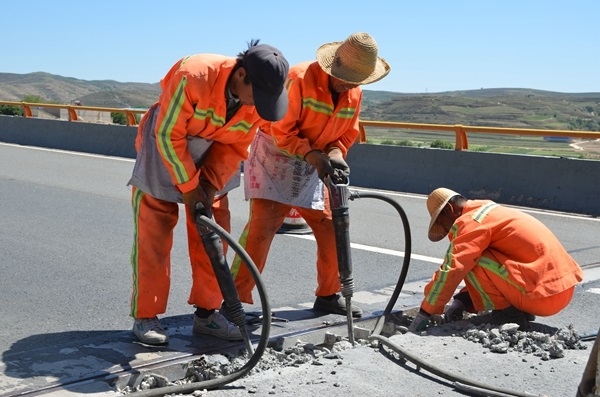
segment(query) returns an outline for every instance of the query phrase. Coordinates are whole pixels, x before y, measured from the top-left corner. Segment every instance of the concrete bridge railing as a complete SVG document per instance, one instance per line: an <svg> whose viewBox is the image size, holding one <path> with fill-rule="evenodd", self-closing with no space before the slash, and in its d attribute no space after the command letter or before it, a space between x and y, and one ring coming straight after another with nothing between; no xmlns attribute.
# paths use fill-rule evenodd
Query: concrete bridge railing
<svg viewBox="0 0 600 397"><path fill-rule="evenodd" d="M421 194L427 194L437 187L444 186L455 190L471 198L489 198L501 203L551 210L600 216L600 161L566 158L517 155L424 148L362 144L357 144L349 151L348 160L352 171L350 181L353 186ZM0 116L0 142L67 150L130 158L135 158L134 141L137 129L132 126L109 125L5 116Z"/></svg>

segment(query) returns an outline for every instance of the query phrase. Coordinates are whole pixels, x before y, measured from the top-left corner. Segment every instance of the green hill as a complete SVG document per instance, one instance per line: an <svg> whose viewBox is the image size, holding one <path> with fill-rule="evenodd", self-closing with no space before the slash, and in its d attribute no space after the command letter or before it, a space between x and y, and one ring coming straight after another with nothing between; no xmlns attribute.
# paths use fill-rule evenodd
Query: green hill
<svg viewBox="0 0 600 397"><path fill-rule="evenodd" d="M575 94L515 88L488 89L434 93L402 93L364 90L361 118L367 120L410 122L437 124L456 124L524 128L600 131L600 93L587 93ZM160 95L160 84L120 82L111 80L89 81L41 72L26 74L0 73L0 101L20 101L27 95L38 96L49 102L69 104L79 100L84 105L122 108L127 107L145 108L150 106Z"/></svg>

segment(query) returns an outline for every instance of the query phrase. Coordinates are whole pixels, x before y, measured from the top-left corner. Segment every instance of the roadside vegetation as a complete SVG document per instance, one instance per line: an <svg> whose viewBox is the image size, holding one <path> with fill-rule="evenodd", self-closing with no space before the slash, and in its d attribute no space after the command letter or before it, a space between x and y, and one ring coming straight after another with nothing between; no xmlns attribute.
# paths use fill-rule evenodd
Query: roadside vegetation
<svg viewBox="0 0 600 397"><path fill-rule="evenodd" d="M600 154L594 151L582 150L577 140L560 140L544 139L544 137L511 135L468 134L468 150L481 152L547 156L600 160ZM452 132L440 132L410 131L395 129L383 129L366 127L367 144L376 144L402 146L418 148L429 148L455 150L455 138ZM600 149L600 141L596 144Z"/></svg>
<svg viewBox="0 0 600 397"><path fill-rule="evenodd" d="M365 120L434 124L536 129L549 130L548 137L552 137L551 130L600 131L600 93L563 93L522 88L491 88L483 89L434 93L404 93L364 90L360 119ZM21 75L0 73L0 100L66 104L79 102L89 106L120 108L149 108L160 94L160 84L124 83L110 80L104 81L89 81L67 78L42 72ZM495 153L506 153L591 159L600 159L600 142L590 142L555 140L529 136L468 133L468 150ZM367 143L448 150L454 150L455 138L453 133L438 131L411 131L367 127ZM0 105L0 115L23 116L22 107ZM110 114L115 124L127 124L124 113L115 112ZM596 150L587 150L596 145Z"/></svg>

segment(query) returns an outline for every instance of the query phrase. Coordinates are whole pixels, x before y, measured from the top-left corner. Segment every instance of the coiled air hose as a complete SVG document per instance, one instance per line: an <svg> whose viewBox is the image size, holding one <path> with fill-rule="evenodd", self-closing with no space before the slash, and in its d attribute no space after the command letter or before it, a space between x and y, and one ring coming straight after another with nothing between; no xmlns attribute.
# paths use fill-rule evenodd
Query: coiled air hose
<svg viewBox="0 0 600 397"><path fill-rule="evenodd" d="M260 299L263 319L260 339L256 348L251 356L244 366L232 373L219 378L185 384L168 386L134 392L127 395L134 397L149 397L164 396L168 394L180 394L191 393L197 390L208 389L215 389L245 376L260 360L268 344L271 322L271 310L265 286L261 278L260 273L253 261L240 244L223 228L204 214L198 214L195 221L198 225L209 229L228 243L231 248L239 255L248 268L255 282ZM231 297L231 291L223 291L223 286L228 290L233 283L232 275L228 272L225 276L228 276L230 280L221 280L222 274L215 274L219 279L219 285L225 298L228 293ZM239 299L232 305L237 318L241 309L241 315L245 318ZM217 247L220 241L215 241L215 236L208 235L202 238ZM211 262L216 259L220 261L224 259L212 257ZM208 251L209 257L216 254ZM228 311L232 308L228 304ZM234 294L237 298L237 290ZM220 254L222 255L222 245Z"/></svg>
<svg viewBox="0 0 600 397"><path fill-rule="evenodd" d="M370 341L375 340L386 346L398 354L404 359L427 371L452 382L455 388L468 392L472 395L499 397L515 396L520 397L532 397L532 394L512 391L488 385L465 378L449 373L426 362L415 356L401 347L395 344L389 339L381 334L386 321L388 320L400 294L408 273L412 243L409 222L405 212L398 202L382 194L374 193L366 193L350 192L349 199L370 198L382 200L392 205L399 214L403 224L405 239L405 253L401 272L397 283L393 293L382 315L377 321L375 326L369 338Z"/></svg>

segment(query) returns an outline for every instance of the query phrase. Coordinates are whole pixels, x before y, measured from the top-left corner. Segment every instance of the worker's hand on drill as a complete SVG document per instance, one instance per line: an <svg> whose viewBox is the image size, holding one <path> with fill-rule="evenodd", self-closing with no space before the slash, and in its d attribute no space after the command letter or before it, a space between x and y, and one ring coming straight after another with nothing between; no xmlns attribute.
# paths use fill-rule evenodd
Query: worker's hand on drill
<svg viewBox="0 0 600 397"><path fill-rule="evenodd" d="M409 331L415 333L419 333L425 330L430 324L430 315L422 310L421 309L417 315L416 315L411 324L409 327Z"/></svg>
<svg viewBox="0 0 600 397"><path fill-rule="evenodd" d="M328 156L330 160L330 163L334 169L334 175L331 176L335 183L346 183L350 174L350 169L343 157L342 151L339 148L335 147L329 151Z"/></svg>
<svg viewBox="0 0 600 397"><path fill-rule="evenodd" d="M446 309L444 312L444 323L458 321L463 319L463 315L465 310L465 306L460 300L454 299L450 305Z"/></svg>
<svg viewBox="0 0 600 397"><path fill-rule="evenodd" d="M319 178L324 181L327 175L333 177L334 173L334 169L331 163L329 156L320 150L312 150L305 155L304 160L309 163L312 167L316 169Z"/></svg>
<svg viewBox="0 0 600 397"><path fill-rule="evenodd" d="M183 194L183 200L185 205L194 220L196 217L196 211L199 203L204 215L211 219L212 215L212 207L217 189L208 182L203 180L196 188Z"/></svg>

